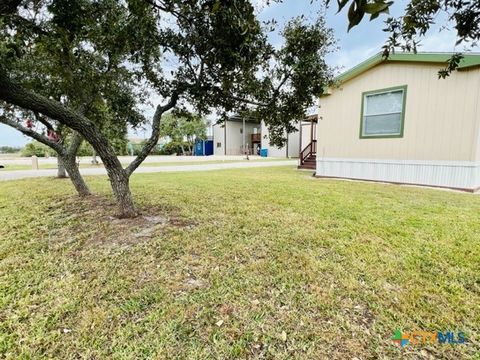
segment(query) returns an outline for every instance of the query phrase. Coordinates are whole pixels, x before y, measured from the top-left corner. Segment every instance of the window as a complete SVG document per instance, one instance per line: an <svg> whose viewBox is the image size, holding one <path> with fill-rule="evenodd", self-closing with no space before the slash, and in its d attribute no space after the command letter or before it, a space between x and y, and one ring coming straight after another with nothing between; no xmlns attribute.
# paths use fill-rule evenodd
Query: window
<svg viewBox="0 0 480 360"><path fill-rule="evenodd" d="M378 138L403 137L403 131L406 94L407 86L386 89L362 93L362 112L360 134L360 138Z"/></svg>
<svg viewBox="0 0 480 360"><path fill-rule="evenodd" d="M220 148L222 146L221 143L222 142L217 142L216 145L217 148Z"/></svg>

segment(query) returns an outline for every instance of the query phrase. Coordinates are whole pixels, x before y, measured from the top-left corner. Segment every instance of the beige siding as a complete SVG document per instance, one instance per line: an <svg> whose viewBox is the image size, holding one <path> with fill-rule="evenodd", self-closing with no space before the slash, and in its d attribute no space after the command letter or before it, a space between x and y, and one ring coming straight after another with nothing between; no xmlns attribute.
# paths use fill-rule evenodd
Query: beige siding
<svg viewBox="0 0 480 360"><path fill-rule="evenodd" d="M480 162L480 77L477 72L476 76L477 78L477 83L476 102L475 114L476 120L476 128L477 140L476 142L473 150L475 158L475 161Z"/></svg>
<svg viewBox="0 0 480 360"><path fill-rule="evenodd" d="M401 160L426 160L473 161L480 160L480 129L478 125L480 112L480 69L452 73L451 77L440 81L437 76L439 64L389 63L380 65L349 81L333 91L332 95L320 98L319 123L317 128L318 150L318 157L335 158L382 159ZM402 85L407 85L404 133L403 138L372 139L359 139L362 92Z"/></svg>

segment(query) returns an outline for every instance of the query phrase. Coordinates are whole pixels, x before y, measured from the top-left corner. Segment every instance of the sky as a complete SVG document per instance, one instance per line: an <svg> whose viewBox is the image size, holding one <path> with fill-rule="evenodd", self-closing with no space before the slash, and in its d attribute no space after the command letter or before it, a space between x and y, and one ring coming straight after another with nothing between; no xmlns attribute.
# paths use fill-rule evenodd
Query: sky
<svg viewBox="0 0 480 360"><path fill-rule="evenodd" d="M331 66L336 68L338 72L343 72L381 51L381 47L386 41L388 34L382 31L384 25L382 16L371 22L365 19L348 33L347 8L337 15L336 1L331 1L331 8L322 11L322 1L298 0L286 0L282 3L271 3L267 5L267 0L254 0L258 16L262 20L276 19L280 26L295 16L304 15L308 18L312 18L320 12L325 16L327 27L332 28L337 41L338 50L327 56L327 63ZM429 31L423 40L419 51L447 52L462 51L462 46L455 48L455 32L451 30L438 31L438 25ZM22 146L30 140L15 130L0 124L0 146ZM396 16L400 15L407 2L403 0L396 0L391 9L391 15ZM277 34L270 34L270 41L277 46L281 45L281 37ZM146 115L153 115L153 107L146 110ZM142 131L134 136L143 137L148 134Z"/></svg>

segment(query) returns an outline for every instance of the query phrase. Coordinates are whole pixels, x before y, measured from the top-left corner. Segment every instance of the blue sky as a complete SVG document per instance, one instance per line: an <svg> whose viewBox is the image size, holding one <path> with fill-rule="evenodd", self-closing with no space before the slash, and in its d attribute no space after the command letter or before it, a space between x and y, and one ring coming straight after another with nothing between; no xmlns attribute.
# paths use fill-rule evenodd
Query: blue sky
<svg viewBox="0 0 480 360"><path fill-rule="evenodd" d="M371 22L366 18L348 33L347 7L343 9L341 13L337 14L337 4L336 0L331 0L331 6L326 11L325 16L327 27L332 28L338 41L339 50L327 57L329 65L338 67L344 71L356 65L380 51L382 46L388 38L388 33L381 31L384 27L383 21L388 15L384 15ZM312 3L308 0L286 1L281 4L262 5L266 0L257 0L259 11L259 17L263 20L273 18L284 24L289 18L300 15L315 16L322 8L319 0ZM462 46L455 48L455 32L446 30L439 32L439 26L444 24L437 24L429 32L426 37L422 39L422 44L418 51L450 52L462 50ZM395 16L401 15L408 1L402 0L397 0L391 8L390 15ZM441 21L441 16L436 19ZM276 40L274 36L273 40L274 44Z"/></svg>
<svg viewBox="0 0 480 360"><path fill-rule="evenodd" d="M327 60L330 65L338 68L343 71L348 69L380 51L381 47L387 39L387 34L381 30L384 26L381 16L372 22L365 20L347 34L347 8L337 15L336 1L331 0L332 5L325 13L327 26L333 29L338 42L339 50L328 56ZM267 6L265 0L255 0L259 18L265 20L275 18L281 25L293 17L304 14L308 17L314 17L321 9L321 1L299 0L286 0L282 3L273 3ZM439 32L437 26L423 39L420 51L434 51L443 52L460 51L464 48L455 48L455 31L445 31ZM0 145L23 146L29 139L18 132L4 125L0 124ZM391 10L391 15L400 15L407 2L402 0L395 2ZM279 36L271 35L271 41L278 45L281 41ZM147 115L152 113L153 109L147 109ZM143 132L137 135L144 137Z"/></svg>

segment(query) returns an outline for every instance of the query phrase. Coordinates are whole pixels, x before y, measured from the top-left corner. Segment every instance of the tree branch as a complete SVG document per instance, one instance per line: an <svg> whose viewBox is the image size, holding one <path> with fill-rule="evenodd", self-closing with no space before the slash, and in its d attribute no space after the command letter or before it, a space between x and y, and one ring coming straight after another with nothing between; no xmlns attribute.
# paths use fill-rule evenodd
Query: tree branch
<svg viewBox="0 0 480 360"><path fill-rule="evenodd" d="M48 32L43 29L40 25L35 24L33 20L30 20L23 17L19 15L13 14L15 15L11 16L11 21L20 25L22 25L29 29L33 30L35 32L40 35L48 35Z"/></svg>
<svg viewBox="0 0 480 360"><path fill-rule="evenodd" d="M261 102L248 99L230 94L232 95L226 95L228 96L233 100L241 102L245 104L256 105L254 106L263 107L267 107L271 105L276 101L278 96L281 89L285 84L288 80L290 78L291 74L287 73L276 87L271 88L273 93L272 98L267 102Z"/></svg>
<svg viewBox="0 0 480 360"><path fill-rule="evenodd" d="M58 121L81 134L84 138L88 138L90 142L102 159L108 171L114 169L122 169L122 166L108 140L89 119L65 106L59 102L29 91L10 79L0 64L0 99L17 106L46 115L50 118Z"/></svg>
<svg viewBox="0 0 480 360"><path fill-rule="evenodd" d="M187 22L191 25L192 23L192 19L184 15L180 12L174 9L173 6L169 7L167 5L159 3L158 4L156 0L145 0L146 3L150 4L153 8L164 12L169 13L176 17L178 19L182 19Z"/></svg>
<svg viewBox="0 0 480 360"><path fill-rule="evenodd" d="M230 95L230 98L237 101L252 105L260 106L261 107L265 107L269 105L268 103L263 103L247 99L232 95Z"/></svg>
<svg viewBox="0 0 480 360"><path fill-rule="evenodd" d="M69 157L75 157L83 141L83 137L76 131L74 131L72 137L71 143L69 147L68 146L67 155Z"/></svg>
<svg viewBox="0 0 480 360"><path fill-rule="evenodd" d="M145 159L150 153L154 147L158 142L160 134L160 128L161 118L164 113L174 107L178 101L179 95L178 93L173 93L171 98L169 102L164 106L158 105L154 114L152 122L152 132L150 137L147 142L144 146L139 154L128 166L125 170L127 176L130 176L135 170Z"/></svg>
<svg viewBox="0 0 480 360"><path fill-rule="evenodd" d="M276 88L272 89L274 94L274 97L278 96L278 94L280 90L282 87L290 77L291 75L291 73L286 73L284 77L281 82L280 82Z"/></svg>
<svg viewBox="0 0 480 360"><path fill-rule="evenodd" d="M37 120L41 123L49 130L54 131L54 129L52 125L44 118L37 112L34 112L34 114Z"/></svg>
<svg viewBox="0 0 480 360"><path fill-rule="evenodd" d="M2 16L5 15L9 15L15 13L20 5L22 1L20 0L5 0L7 1L2 1L2 3L0 5L0 13Z"/></svg>
<svg viewBox="0 0 480 360"><path fill-rule="evenodd" d="M32 130L21 125L17 122L3 115L0 115L0 122L13 128L21 132L25 135L30 137L46 145L51 148L59 154L61 155L65 153L65 148L61 144L50 141L47 137Z"/></svg>

